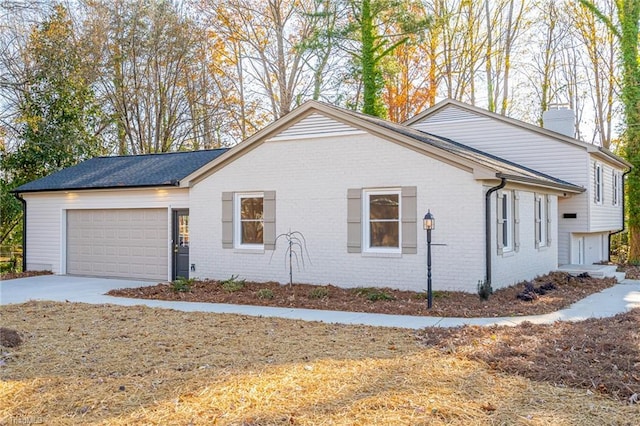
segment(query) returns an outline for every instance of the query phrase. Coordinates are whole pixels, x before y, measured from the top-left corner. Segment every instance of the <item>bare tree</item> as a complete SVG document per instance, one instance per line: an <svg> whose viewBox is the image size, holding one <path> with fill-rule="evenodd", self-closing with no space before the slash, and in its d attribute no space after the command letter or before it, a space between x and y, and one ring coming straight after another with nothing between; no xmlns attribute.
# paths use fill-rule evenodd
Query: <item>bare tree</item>
<svg viewBox="0 0 640 426"><path fill-rule="evenodd" d="M118 1L90 0L86 2L86 31L96 49L95 56L101 67L101 88L116 127L119 154L132 154L169 151L216 145L211 129L202 120L209 121L209 117L201 115L211 106L210 97L212 91L204 75L193 66L202 63L202 41L205 35L184 14L168 1Z"/></svg>
<svg viewBox="0 0 640 426"><path fill-rule="evenodd" d="M243 90L245 97L249 87L259 87L269 104L269 113L272 118L278 118L287 113L298 103L301 95L306 96L312 86L312 82L305 70L311 59L312 54L308 49L300 48L303 41L311 38L314 34L318 17L303 11L313 9L314 5L290 0L235 0L227 1L211 0L206 4L212 15L211 23L220 34L226 35L229 43L236 43L237 61L242 66L236 71L243 74Z"/></svg>

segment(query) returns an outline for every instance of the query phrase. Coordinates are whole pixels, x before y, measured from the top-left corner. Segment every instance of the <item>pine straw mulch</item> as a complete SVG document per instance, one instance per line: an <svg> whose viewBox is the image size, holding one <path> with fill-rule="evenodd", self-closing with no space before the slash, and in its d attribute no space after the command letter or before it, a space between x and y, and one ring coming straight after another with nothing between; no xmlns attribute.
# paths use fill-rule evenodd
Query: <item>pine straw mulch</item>
<svg viewBox="0 0 640 426"><path fill-rule="evenodd" d="M346 289L330 285L324 286L302 284L282 285L273 282L263 283L248 282L230 292L220 281L195 281L188 291L175 291L169 282L146 287L111 290L107 294L120 297L151 299L269 306L407 315L451 317L505 317L544 314L560 310L589 295L610 287L617 282L614 278L601 279L589 277L574 277L564 272L555 272L535 279L532 283L536 288L552 282L557 288L531 301L521 301L516 296L525 289L525 282L494 292L488 300L481 300L477 294L443 291L434 291L432 310L426 308L425 293L387 289L364 288ZM266 291L271 292L272 298L261 297Z"/></svg>
<svg viewBox="0 0 640 426"><path fill-rule="evenodd" d="M519 375L540 382L547 382L556 385L586 389L591 392L607 394L616 399L640 404L640 308L610 318L600 319L589 319L577 323L565 322L543 325L537 325L526 322L517 327L499 326L482 327L474 326L447 328L425 329L419 333L419 338L425 346L436 348L443 353L461 355L471 360L480 361L501 372Z"/></svg>
<svg viewBox="0 0 640 426"><path fill-rule="evenodd" d="M616 318L609 327L607 320L542 327L521 326L510 329L525 334L506 350L502 330L488 329L498 337L478 338L477 343L454 340L456 350L447 349L447 336L427 342L426 333L400 329L341 325L233 315L182 312L138 306L93 305L49 302L32 302L0 306L2 326L19 331L23 341L17 348L2 348L0 375L0 425L18 423L120 425L144 424L171 425L310 425L325 424L348 425L390 424L435 425L631 425L638 420L640 405L626 405L615 399L626 397L611 384L618 378L633 387L638 385L627 378L630 356L618 361L620 354L635 352L636 362L640 358L637 332L640 314L636 311ZM518 351L539 350L549 354L544 363L528 354L541 371L539 381L526 378L527 362L515 363L512 372L496 370L500 366L473 359L472 352L490 351L497 357ZM563 360L568 354L565 345L573 345L577 352L576 336L583 336L586 349L591 338L601 343L608 333L619 336L614 347L596 347L598 360L574 366ZM563 380L573 375L583 385L598 377L597 385L574 388ZM559 352L547 350L546 336L559 343ZM481 330L470 328L468 333L457 330L458 335L482 336Z"/></svg>

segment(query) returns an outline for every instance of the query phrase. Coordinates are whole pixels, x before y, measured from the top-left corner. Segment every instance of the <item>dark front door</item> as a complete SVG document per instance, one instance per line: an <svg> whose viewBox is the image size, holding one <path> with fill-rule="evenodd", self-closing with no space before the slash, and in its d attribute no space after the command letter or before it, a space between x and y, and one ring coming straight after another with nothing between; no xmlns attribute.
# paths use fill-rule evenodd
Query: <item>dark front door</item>
<svg viewBox="0 0 640 426"><path fill-rule="evenodd" d="M175 210L173 214L173 269L172 276L174 280L179 277L189 278L189 210Z"/></svg>

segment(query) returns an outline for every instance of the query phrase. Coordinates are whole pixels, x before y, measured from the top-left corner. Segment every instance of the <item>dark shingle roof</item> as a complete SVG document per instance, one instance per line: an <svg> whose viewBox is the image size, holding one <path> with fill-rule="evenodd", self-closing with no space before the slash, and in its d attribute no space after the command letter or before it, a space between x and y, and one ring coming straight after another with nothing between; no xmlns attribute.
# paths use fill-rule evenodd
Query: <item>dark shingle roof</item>
<svg viewBox="0 0 640 426"><path fill-rule="evenodd" d="M84 161L76 165L23 185L13 190L14 193L44 191L138 187L175 186L179 185L180 180L219 156L228 150L226 147L221 149L183 152L126 156L98 157Z"/></svg>

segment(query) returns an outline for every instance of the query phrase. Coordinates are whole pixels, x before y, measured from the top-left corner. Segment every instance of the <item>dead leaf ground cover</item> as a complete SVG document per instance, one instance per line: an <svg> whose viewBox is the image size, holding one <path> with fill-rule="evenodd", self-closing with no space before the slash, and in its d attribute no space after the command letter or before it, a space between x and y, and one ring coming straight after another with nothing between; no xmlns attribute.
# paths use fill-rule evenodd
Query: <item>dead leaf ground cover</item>
<svg viewBox="0 0 640 426"><path fill-rule="evenodd" d="M13 279L44 275L50 275L53 273L50 271L27 271L23 272L7 272L0 274L0 281L4 281Z"/></svg>
<svg viewBox="0 0 640 426"><path fill-rule="evenodd" d="M434 425L631 425L638 418L640 405L626 405L616 398L625 397L612 386L590 386L596 362L573 366L563 360L567 351L546 350L547 336L574 346L574 336L598 340L621 329L617 343L640 360L638 335L639 315L637 311L599 322L569 323L555 331L558 325L536 327L522 326L510 329L524 336L506 345L500 330L486 329L499 337L493 346L484 340L495 340L472 327L437 339L434 329L418 332L400 329L340 325L232 315L181 312L137 306L132 307L45 302L0 306L1 326L19 331L23 344L13 348L1 348L0 385L0 424L15 424L26 421L48 424L130 425L134 424L191 425L314 425L321 424L352 425L389 424ZM478 358L477 352L489 350L497 357L507 347L520 352L542 350L549 353L544 363L532 356L508 369L500 364ZM618 360L621 349L598 347L598 364L617 363L618 369L610 368L607 373L631 386L638 385L623 376L629 372ZM527 378L530 362L548 374ZM575 385L565 380L568 368L583 379Z"/></svg>
<svg viewBox="0 0 640 426"><path fill-rule="evenodd" d="M617 268L621 271L625 272L625 276L627 279L640 280L640 265L633 265L625 264L627 265L622 265Z"/></svg>
<svg viewBox="0 0 640 426"><path fill-rule="evenodd" d="M437 291L433 292L433 306L429 311L426 307L426 294L385 288L369 288L363 287L347 289L330 285L324 286L302 284L282 285L273 282L265 283L244 282L240 280L214 281L196 281L178 291L174 284L164 283L146 287L112 290L108 294L114 296L151 299L222 303L363 312L405 315L423 315L449 317L504 317L543 314L557 311L589 295L614 285L616 281L612 278L600 279L589 277L575 277L559 271L535 279L530 283L535 289L552 284L554 288L542 294L536 294L533 301L522 301L516 297L525 290L527 283L523 282L508 288L495 291L488 300L483 300L476 294L459 292Z"/></svg>

